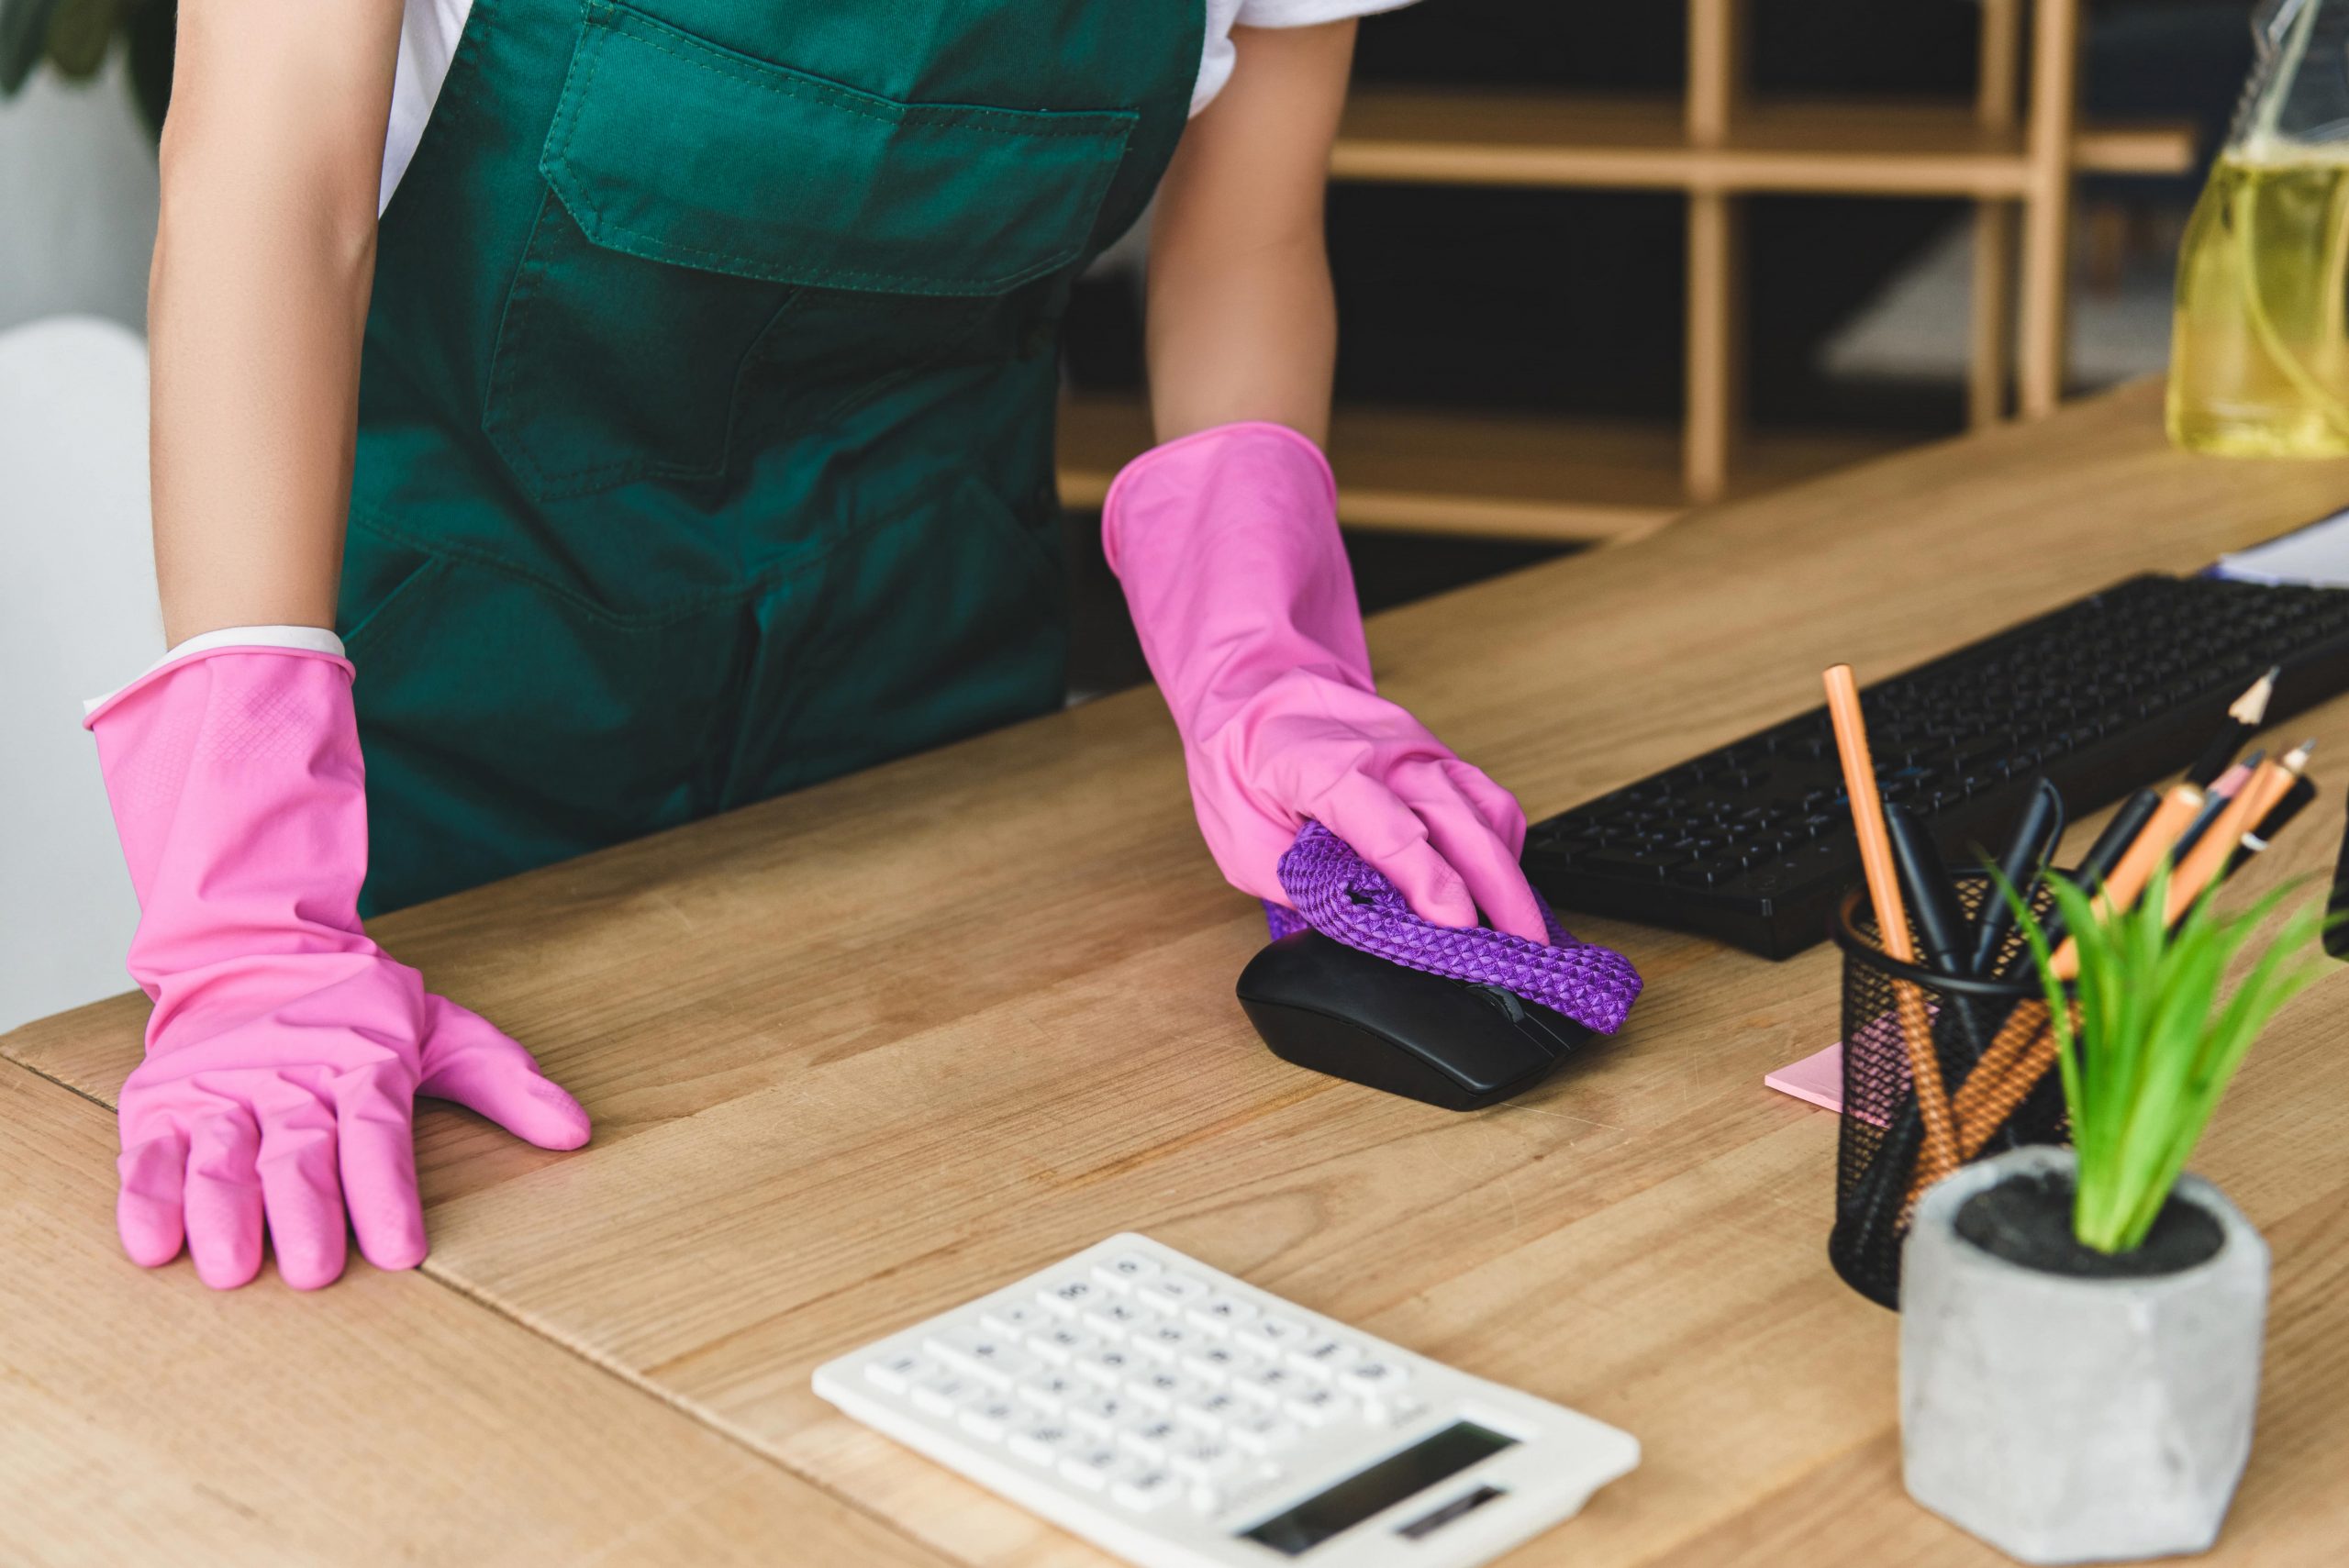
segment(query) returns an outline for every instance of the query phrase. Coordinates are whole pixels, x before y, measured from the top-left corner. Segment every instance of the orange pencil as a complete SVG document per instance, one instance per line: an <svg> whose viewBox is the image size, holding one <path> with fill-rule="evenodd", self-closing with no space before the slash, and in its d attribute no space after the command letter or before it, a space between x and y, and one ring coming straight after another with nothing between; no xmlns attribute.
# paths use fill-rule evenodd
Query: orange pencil
<svg viewBox="0 0 2349 1568"><path fill-rule="evenodd" d="M1904 964L1915 962L1915 953L1875 776L1854 672L1844 663L1825 670L1822 677L1871 901L1886 954ZM1949 1103L1922 995L1911 983L1896 980L1893 990L1924 1134L1919 1172L1929 1179L1956 1168L1956 1143Z"/></svg>

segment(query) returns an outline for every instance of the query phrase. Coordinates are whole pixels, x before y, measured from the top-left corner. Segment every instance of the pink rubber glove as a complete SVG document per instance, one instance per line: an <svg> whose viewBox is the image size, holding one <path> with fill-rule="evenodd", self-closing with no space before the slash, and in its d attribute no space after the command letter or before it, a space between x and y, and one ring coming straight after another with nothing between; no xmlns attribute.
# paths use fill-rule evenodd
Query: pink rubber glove
<svg viewBox="0 0 2349 1568"><path fill-rule="evenodd" d="M414 1267L427 1251L411 1139L413 1099L418 1093L463 1103L541 1148L575 1149L589 1137L587 1116L518 1045L475 1015L425 991L417 972L388 958L362 931L355 906L367 860L363 772L351 697L351 665L329 654L284 649L221 648L163 665L103 704L88 717L141 913L128 967L152 1001L145 1059L121 1090L118 1229L129 1256L150 1268L172 1260L184 1239L199 1277L217 1289L242 1285L260 1269L265 1221L284 1279L295 1288L317 1288L340 1275L346 1257L345 1213L364 1256L382 1268Z"/></svg>
<svg viewBox="0 0 2349 1568"><path fill-rule="evenodd" d="M1154 448L1123 469L1104 504L1104 552L1121 583L1147 661L1180 730L1197 816L1216 863L1236 888L1286 905L1275 868L1306 818L1320 821L1386 875L1424 918L1452 926L1476 925L1479 908L1491 927L1542 943L1547 929L1518 862L1527 826L1515 798L1451 751L1407 712L1376 695L1352 576L1336 521L1334 482L1321 451L1299 432L1255 421L1218 427Z"/></svg>

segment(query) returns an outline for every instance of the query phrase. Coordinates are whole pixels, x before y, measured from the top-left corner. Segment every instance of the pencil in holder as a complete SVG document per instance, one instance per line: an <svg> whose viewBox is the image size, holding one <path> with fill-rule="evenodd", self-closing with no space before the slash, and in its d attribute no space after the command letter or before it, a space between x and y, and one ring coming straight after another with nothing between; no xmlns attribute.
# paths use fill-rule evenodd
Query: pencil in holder
<svg viewBox="0 0 2349 1568"><path fill-rule="evenodd" d="M1836 1217L1829 1245L1830 1261L1839 1276L1869 1300L1898 1309L1901 1250L1914 1197L1931 1173L1919 1170L1926 1140L1911 1080L1909 1029L1923 1019L1949 1095L2008 1107L1987 1126L1967 1125L1962 1152L1967 1161L2020 1145L2065 1142L2068 1128L2058 1079L2029 1048L2043 1031L2044 993L2019 934L2012 936L1986 977L1960 977L1893 959L1886 951L1865 892L1854 889L1838 906L1830 932L1843 954L1842 1002L1842 1112L1838 1149ZM1952 879L1969 920L2000 895L1987 873L1954 871ZM2043 884L2034 891L2034 910L2044 918L2054 901ZM1975 1080L1976 1095L1964 1094L1968 1079Z"/></svg>

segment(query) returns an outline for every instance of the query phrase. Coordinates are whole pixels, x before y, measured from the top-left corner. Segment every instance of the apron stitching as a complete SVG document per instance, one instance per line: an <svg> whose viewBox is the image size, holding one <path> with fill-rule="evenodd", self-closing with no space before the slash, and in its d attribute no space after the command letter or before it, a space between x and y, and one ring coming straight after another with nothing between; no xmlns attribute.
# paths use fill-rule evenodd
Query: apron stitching
<svg viewBox="0 0 2349 1568"><path fill-rule="evenodd" d="M583 614L623 631L657 630L711 609L721 608L772 590L794 573L821 563L829 557L840 539L824 540L822 546L790 561L774 563L726 588L706 590L648 612L617 612L572 588L462 541L429 541L389 524L371 509L353 509L350 525L395 546L415 550L431 562L471 564L545 593Z"/></svg>
<svg viewBox="0 0 2349 1568"><path fill-rule="evenodd" d="M1011 117L1007 111L955 107L902 106L892 116L834 96L846 90L833 89L827 95L759 78L750 65L718 64L695 58L638 30L640 45L671 56L688 67L782 96L809 99L893 126L970 123L971 128L1007 135L1099 138L1113 128L1117 133L1114 157L1097 160L1078 205L1097 214L1111 177L1121 164L1135 117L1130 112L1075 111L1105 124L1026 131L974 123L984 117ZM583 181L571 173L572 149L607 35L622 28L607 22L593 40L586 73L575 90L565 86L566 111L561 143L551 147L540 171L567 204L585 207L598 228L667 252L755 270L751 275L790 283L773 259L687 243L621 223L608 217ZM1000 292L1057 270L1082 252L1089 238L1089 232L1045 258L997 276L947 284L919 274L852 268L822 268L822 277L858 280L902 293L948 296Z"/></svg>

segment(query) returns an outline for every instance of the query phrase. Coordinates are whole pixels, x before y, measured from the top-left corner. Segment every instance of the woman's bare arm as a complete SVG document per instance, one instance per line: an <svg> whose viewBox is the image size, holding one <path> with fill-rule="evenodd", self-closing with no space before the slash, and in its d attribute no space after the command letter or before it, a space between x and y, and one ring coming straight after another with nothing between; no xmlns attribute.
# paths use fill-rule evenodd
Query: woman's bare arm
<svg viewBox="0 0 2349 1568"><path fill-rule="evenodd" d="M378 188L402 8L401 0L182 0L173 99L161 145L161 212L150 284L153 535L166 635L172 644L210 629L259 623L332 627L355 433L359 355L373 273Z"/></svg>
<svg viewBox="0 0 2349 1568"><path fill-rule="evenodd" d="M1323 196L1328 161L1346 90L1356 24L1349 21L1290 29L1236 28L1237 68L1223 91L1189 126L1161 188L1151 239L1147 349L1156 435L1163 441L1230 421L1257 419L1287 425L1320 442L1326 438L1336 343L1336 315L1325 245Z"/></svg>

